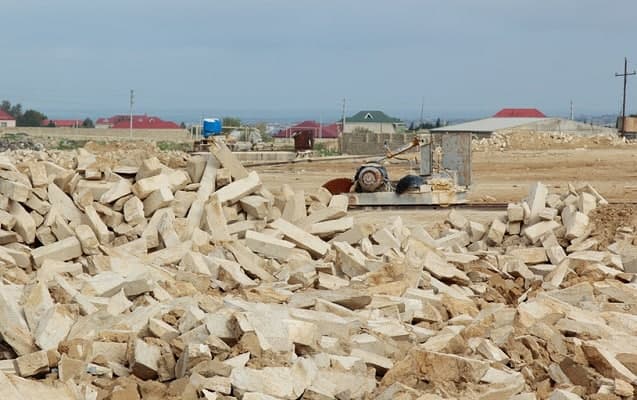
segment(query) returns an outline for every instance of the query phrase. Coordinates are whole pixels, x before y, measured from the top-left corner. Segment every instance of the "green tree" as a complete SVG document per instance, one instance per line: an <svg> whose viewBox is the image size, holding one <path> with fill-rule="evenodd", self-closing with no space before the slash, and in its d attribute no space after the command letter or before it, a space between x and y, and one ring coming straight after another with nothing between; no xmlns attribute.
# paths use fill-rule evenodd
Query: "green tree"
<svg viewBox="0 0 637 400"><path fill-rule="evenodd" d="M186 124L183 122L180 123L180 128L182 129L186 129Z"/></svg>
<svg viewBox="0 0 637 400"><path fill-rule="evenodd" d="M31 109L29 109L23 114L16 118L16 125L24 127L37 127L41 126L43 120L47 119L46 115L38 111Z"/></svg>
<svg viewBox="0 0 637 400"><path fill-rule="evenodd" d="M95 127L94 123L91 118L86 118L82 123L82 127L85 128L93 128Z"/></svg>
<svg viewBox="0 0 637 400"><path fill-rule="evenodd" d="M440 118L437 118L435 125L436 128L438 128L442 126L441 123L441 122Z"/></svg>
<svg viewBox="0 0 637 400"><path fill-rule="evenodd" d="M225 128L230 128L228 129L239 127L241 126L241 121L239 118L233 117L223 117L222 122L222 126L225 131Z"/></svg>
<svg viewBox="0 0 637 400"><path fill-rule="evenodd" d="M55 128L56 126L53 120L49 120L49 123L48 121L47 127L50 127Z"/></svg>
<svg viewBox="0 0 637 400"><path fill-rule="evenodd" d="M0 110L1 110L7 113L10 113L11 109L11 103L7 100L3 100L0 104Z"/></svg>

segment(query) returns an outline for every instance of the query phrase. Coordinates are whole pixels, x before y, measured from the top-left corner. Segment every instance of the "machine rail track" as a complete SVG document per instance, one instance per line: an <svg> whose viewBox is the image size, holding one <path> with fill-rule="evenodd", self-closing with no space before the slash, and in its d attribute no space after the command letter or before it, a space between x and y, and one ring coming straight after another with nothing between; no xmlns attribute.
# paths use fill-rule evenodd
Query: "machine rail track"
<svg viewBox="0 0 637 400"><path fill-rule="evenodd" d="M375 210L379 209L388 210L414 210L418 209L429 210L464 209L471 210L498 211L506 211L509 202L500 203L491 202L487 203L476 202L474 203L455 204L445 205L376 205L372 206L364 205L365 206L350 205L350 210ZM637 205L637 201L614 201L609 203L609 205Z"/></svg>

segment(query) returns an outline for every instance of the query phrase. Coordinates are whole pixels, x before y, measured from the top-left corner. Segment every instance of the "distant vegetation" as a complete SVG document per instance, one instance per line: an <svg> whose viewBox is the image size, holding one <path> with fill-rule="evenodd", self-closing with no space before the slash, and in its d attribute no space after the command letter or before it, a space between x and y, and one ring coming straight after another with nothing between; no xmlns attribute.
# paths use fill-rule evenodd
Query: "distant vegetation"
<svg viewBox="0 0 637 400"><path fill-rule="evenodd" d="M0 109L4 111L12 116L16 119L16 125L23 127L35 127L40 126L43 120L47 119L46 115L36 110L30 109L23 111L23 107L20 103L14 104L7 100L3 100L0 104Z"/></svg>

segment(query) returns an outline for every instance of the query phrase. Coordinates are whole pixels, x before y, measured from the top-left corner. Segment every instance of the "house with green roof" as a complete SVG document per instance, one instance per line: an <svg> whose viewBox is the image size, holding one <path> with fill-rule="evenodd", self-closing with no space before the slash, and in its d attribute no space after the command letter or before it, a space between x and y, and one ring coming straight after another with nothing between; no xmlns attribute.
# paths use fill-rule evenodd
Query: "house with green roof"
<svg viewBox="0 0 637 400"><path fill-rule="evenodd" d="M361 130L368 130L374 133L398 133L403 132L406 128L405 123L399 119L391 117L381 111L375 110L363 110L350 117L345 118L343 133L346 134Z"/></svg>

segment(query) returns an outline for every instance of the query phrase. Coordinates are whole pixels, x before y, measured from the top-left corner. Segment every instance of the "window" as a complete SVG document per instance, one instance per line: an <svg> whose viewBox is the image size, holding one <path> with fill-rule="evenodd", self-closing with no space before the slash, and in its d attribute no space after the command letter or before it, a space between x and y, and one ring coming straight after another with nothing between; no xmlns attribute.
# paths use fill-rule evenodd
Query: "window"
<svg viewBox="0 0 637 400"><path fill-rule="evenodd" d="M8 123L6 122L0 122L0 127L7 127L8 125Z"/></svg>

